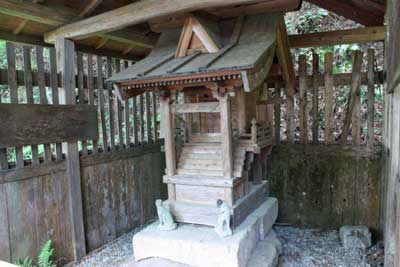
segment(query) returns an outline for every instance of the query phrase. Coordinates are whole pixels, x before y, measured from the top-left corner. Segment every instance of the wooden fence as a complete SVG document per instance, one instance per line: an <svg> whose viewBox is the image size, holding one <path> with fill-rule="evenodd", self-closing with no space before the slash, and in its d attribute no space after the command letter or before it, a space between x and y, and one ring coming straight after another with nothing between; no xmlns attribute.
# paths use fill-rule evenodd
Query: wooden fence
<svg viewBox="0 0 400 267"><path fill-rule="evenodd" d="M382 92L383 73L377 69L374 50L369 50L365 59L362 51L352 51L352 73L334 73L334 62L332 53L325 53L323 60L323 72L320 64L321 60L317 54L312 55L312 70L308 65L308 58L304 55L300 55L298 59L298 76L296 82L298 86L298 91L293 97L285 94L279 79L275 79L273 101L275 118L274 122L276 142L301 143L301 144L314 143L365 146L371 147L377 142L381 141L382 119L379 115L382 105L382 101L376 103L375 96L377 92ZM344 116L335 116L335 114L343 114Z"/></svg>
<svg viewBox="0 0 400 267"><path fill-rule="evenodd" d="M82 195L81 212L79 207L71 208L68 177L65 150L61 143L49 144L32 144L0 149L0 260L13 261L19 258L36 257L39 250L46 240L53 239L56 257L60 266L77 258L73 236L72 212L82 213L84 226L83 248L88 252L92 251L130 230L153 218L155 214L154 200L161 197L161 190L164 161L161 151L161 144L158 140L157 99L153 93L145 93L122 103L113 96L112 91L105 88L104 79L127 67L131 62L115 59L76 53L76 104L96 106L98 110L99 139L95 140L80 140L80 180ZM7 68L0 71L0 103L25 104L47 104L59 106L59 90L62 80L57 70L55 49L49 48L22 46L7 43Z"/></svg>

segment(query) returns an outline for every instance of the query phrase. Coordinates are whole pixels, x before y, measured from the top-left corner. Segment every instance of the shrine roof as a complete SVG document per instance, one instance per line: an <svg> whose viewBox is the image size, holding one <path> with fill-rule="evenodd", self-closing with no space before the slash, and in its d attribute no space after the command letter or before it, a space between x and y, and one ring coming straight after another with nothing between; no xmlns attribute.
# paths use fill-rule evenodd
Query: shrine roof
<svg viewBox="0 0 400 267"><path fill-rule="evenodd" d="M125 84L131 82L139 83L151 80L201 74L206 77L208 74L215 75L215 73L227 71L249 71L261 67L275 50L277 31L280 21L282 18L282 13L271 13L269 14L260 14L239 18L224 20L217 22L217 27L219 27L219 41L221 47L218 52L212 53L204 53L196 52L190 55L180 57L176 57L176 52L180 39L182 28L175 28L164 30L161 35L155 47L149 56L106 80L108 84L112 84L116 83Z"/></svg>

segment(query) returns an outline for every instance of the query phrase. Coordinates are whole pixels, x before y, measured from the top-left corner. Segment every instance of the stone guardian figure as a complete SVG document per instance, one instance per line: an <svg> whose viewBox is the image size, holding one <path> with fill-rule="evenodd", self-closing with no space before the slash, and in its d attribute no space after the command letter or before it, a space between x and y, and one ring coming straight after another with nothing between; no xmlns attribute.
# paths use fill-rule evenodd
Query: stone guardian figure
<svg viewBox="0 0 400 267"><path fill-rule="evenodd" d="M229 206L223 201L219 198L217 201L217 206L219 210L217 224L215 227L215 231L219 236L224 237L230 236L233 234L231 228L230 229L231 210Z"/></svg>
<svg viewBox="0 0 400 267"><path fill-rule="evenodd" d="M174 221L171 213L168 209L163 206L163 203L161 199L157 199L155 203L157 209L157 213L159 218L159 225L158 227L160 230L167 231L175 230L177 228L177 224Z"/></svg>

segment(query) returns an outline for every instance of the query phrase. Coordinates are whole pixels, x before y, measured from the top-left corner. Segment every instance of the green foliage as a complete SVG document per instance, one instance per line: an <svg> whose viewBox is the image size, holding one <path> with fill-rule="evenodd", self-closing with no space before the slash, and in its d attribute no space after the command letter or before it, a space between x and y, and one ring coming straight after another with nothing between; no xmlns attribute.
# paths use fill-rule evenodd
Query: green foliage
<svg viewBox="0 0 400 267"><path fill-rule="evenodd" d="M38 261L38 266L36 267L57 267L57 265L51 260L54 250L52 247L52 243L49 239L44 245L41 250L39 254L37 259ZM19 258L16 262L16 265L24 267L34 267L33 262L33 260L28 257L23 260L22 262Z"/></svg>

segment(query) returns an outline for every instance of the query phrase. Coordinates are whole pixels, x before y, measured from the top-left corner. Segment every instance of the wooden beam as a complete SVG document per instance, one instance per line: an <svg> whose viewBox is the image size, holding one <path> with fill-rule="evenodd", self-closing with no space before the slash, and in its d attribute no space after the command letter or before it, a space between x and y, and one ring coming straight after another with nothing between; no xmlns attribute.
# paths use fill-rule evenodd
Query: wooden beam
<svg viewBox="0 0 400 267"><path fill-rule="evenodd" d="M8 32L0 31L0 39L2 40L19 43L30 45L37 45L45 47L53 47L53 45L44 42L42 38L38 36L21 34L17 35ZM104 56L110 56L116 58L125 59L134 61L138 61L144 58L135 55L119 53L121 52L105 49L97 49L97 50L93 47L82 45L76 45L76 51L90 54L94 54Z"/></svg>
<svg viewBox="0 0 400 267"><path fill-rule="evenodd" d="M358 8L346 3L348 1L330 0L307 0L311 3L319 6L327 10L349 19L359 23L366 26L379 26L383 25L384 20L384 16L378 16L374 14Z"/></svg>
<svg viewBox="0 0 400 267"><path fill-rule="evenodd" d="M175 104L171 105L171 112L174 113L180 113L178 114L187 113L219 113L220 111L218 102L205 102L203 103L193 103L179 104Z"/></svg>
<svg viewBox="0 0 400 267"><path fill-rule="evenodd" d="M63 36L67 38L75 38L81 36L85 36L101 32L108 32L129 26L149 21L150 20L178 13L182 13L209 8L218 8L222 7L249 4L253 4L259 2L270 2L274 0L215 0L211 1L207 0L149 0L145 1L139 1L80 21L63 26L46 34L45 37L46 42L53 42L57 36Z"/></svg>
<svg viewBox="0 0 400 267"><path fill-rule="evenodd" d="M18 26L13 30L13 34L18 35L23 29L29 21L27 20L21 20Z"/></svg>
<svg viewBox="0 0 400 267"><path fill-rule="evenodd" d="M55 27L59 27L66 24L70 23L79 19L79 14L74 10L64 7L60 7L45 5L39 5L28 1L14 0L2 0L0 3L0 14L3 14L20 18L26 20L28 20ZM99 33L98 36L125 43L133 44L144 47L151 48L153 47L156 40L153 38L147 37L136 31L129 31L125 36L119 30L115 33ZM54 43L54 40L50 43Z"/></svg>
<svg viewBox="0 0 400 267"><path fill-rule="evenodd" d="M325 46L347 44L360 43L379 42L385 40L386 32L386 26L376 26L378 27L357 28L353 29L323 32L306 34L292 35L289 36L289 42L291 48L299 48L312 47Z"/></svg>
<svg viewBox="0 0 400 267"><path fill-rule="evenodd" d="M57 143L60 142L96 139L98 135L97 128L97 111L95 106L83 105L72 105L18 104L0 104L0 148L28 145Z"/></svg>
<svg viewBox="0 0 400 267"><path fill-rule="evenodd" d="M293 64L292 57L289 46L289 43L284 19L283 16L279 24L277 35L277 49L276 51L279 63L281 67L283 79L284 79L285 85L286 94L289 96L293 96L295 93L295 72Z"/></svg>
<svg viewBox="0 0 400 267"><path fill-rule="evenodd" d="M90 0L89 4L86 5L82 10L79 15L80 18L85 17L93 12L103 1L104 0Z"/></svg>
<svg viewBox="0 0 400 267"><path fill-rule="evenodd" d="M69 207L69 213L72 241L72 247L74 259L77 260L86 255L85 235L83 217L82 195L79 153L77 142L70 142L65 144L65 150L67 165L67 187ZM75 85L75 57L70 55L75 55L74 43L64 38L57 38L55 45L57 57L57 67L62 76L62 86L60 89L59 99L60 104L76 104ZM67 124L70 122L64 122Z"/></svg>

